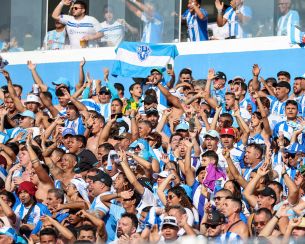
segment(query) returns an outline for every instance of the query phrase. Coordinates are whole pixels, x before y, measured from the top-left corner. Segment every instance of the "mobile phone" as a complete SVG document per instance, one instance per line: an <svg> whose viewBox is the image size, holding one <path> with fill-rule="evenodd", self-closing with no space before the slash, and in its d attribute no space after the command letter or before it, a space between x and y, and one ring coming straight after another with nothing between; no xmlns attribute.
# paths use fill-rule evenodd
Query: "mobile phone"
<svg viewBox="0 0 305 244"><path fill-rule="evenodd" d="M168 63L170 64L167 64L167 68L168 70L172 70L173 68L172 64Z"/></svg>

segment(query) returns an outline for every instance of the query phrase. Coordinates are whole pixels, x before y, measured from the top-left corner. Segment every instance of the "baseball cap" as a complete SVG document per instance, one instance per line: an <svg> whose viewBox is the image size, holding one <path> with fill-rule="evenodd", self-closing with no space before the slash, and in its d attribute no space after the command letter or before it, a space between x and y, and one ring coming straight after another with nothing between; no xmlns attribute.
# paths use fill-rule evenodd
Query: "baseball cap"
<svg viewBox="0 0 305 244"><path fill-rule="evenodd" d="M105 86L104 86L100 89L99 94L105 93L108 94L110 94L110 93L109 89Z"/></svg>
<svg viewBox="0 0 305 244"><path fill-rule="evenodd" d="M67 128L63 130L62 135L64 137L68 135L70 135L75 136L76 134L74 130L75 129L69 128Z"/></svg>
<svg viewBox="0 0 305 244"><path fill-rule="evenodd" d="M171 216L168 216L164 217L161 228L162 229L166 226L172 226L178 228L179 228L177 221L177 219L175 217Z"/></svg>
<svg viewBox="0 0 305 244"><path fill-rule="evenodd" d="M74 178L69 182L71 183L75 186L78 192L82 197L85 201L89 202L88 192L87 187L88 187L88 183L87 183L81 178Z"/></svg>
<svg viewBox="0 0 305 244"><path fill-rule="evenodd" d="M74 172L79 173L86 171L93 167L97 165L98 161L94 153L87 149L83 149L77 156L78 160L77 164L75 165Z"/></svg>
<svg viewBox="0 0 305 244"><path fill-rule="evenodd" d="M19 186L17 191L18 195L21 191L25 191L32 196L35 196L35 194L37 190L36 186L31 182L29 181L23 181Z"/></svg>
<svg viewBox="0 0 305 244"><path fill-rule="evenodd" d="M157 109L153 108L149 108L148 110L145 110L145 114L148 115L154 114L158 115L159 113Z"/></svg>
<svg viewBox="0 0 305 244"><path fill-rule="evenodd" d="M208 136L215 138L220 139L219 133L215 130L211 130L207 131L204 135L204 139L207 135Z"/></svg>
<svg viewBox="0 0 305 244"><path fill-rule="evenodd" d="M152 95L146 95L144 98L143 103L147 105L151 105L151 104L155 103L157 104L158 102L157 97Z"/></svg>
<svg viewBox="0 0 305 244"><path fill-rule="evenodd" d="M39 97L33 94L28 94L26 99L25 104L31 102L33 102L41 104L40 99Z"/></svg>
<svg viewBox="0 0 305 244"><path fill-rule="evenodd" d="M233 128L232 127L230 128L222 128L220 134L220 136L225 135L230 135L234 137L235 137L235 132Z"/></svg>
<svg viewBox="0 0 305 244"><path fill-rule="evenodd" d="M112 180L110 176L104 172L102 171L100 171L97 175L93 176L88 176L88 178L95 182L95 181L99 181L105 184L106 186L111 187L112 183Z"/></svg>
<svg viewBox="0 0 305 244"><path fill-rule="evenodd" d="M153 178L156 179L159 177L163 178L167 178L169 174L169 172L167 171L162 171L159 173L155 173L153 174Z"/></svg>
<svg viewBox="0 0 305 244"><path fill-rule="evenodd" d="M224 75L226 74L220 71L217 71L215 75L215 78L224 79L226 82L227 78L226 75Z"/></svg>
<svg viewBox="0 0 305 244"><path fill-rule="evenodd" d="M185 131L189 130L189 125L187 123L183 122L179 124L178 124L175 129L176 131L180 130L184 130Z"/></svg>
<svg viewBox="0 0 305 244"><path fill-rule="evenodd" d="M271 188L270 187L266 187L266 188L258 192L258 195L265 196L267 197L268 196L274 199L276 203L276 195L275 191Z"/></svg>
<svg viewBox="0 0 305 244"><path fill-rule="evenodd" d="M144 187L148 188L152 193L153 189L152 183L149 178L145 177L140 177L142 178L138 178L138 182Z"/></svg>
<svg viewBox="0 0 305 244"><path fill-rule="evenodd" d="M213 225L219 225L225 223L225 216L223 214L216 210L212 211L209 215L208 213L208 217L206 223L206 224Z"/></svg>
<svg viewBox="0 0 305 244"><path fill-rule="evenodd" d="M54 85L62 85L62 84L68 87L69 89L70 87L70 83L68 79L64 77L60 77L55 81L51 83Z"/></svg>
<svg viewBox="0 0 305 244"><path fill-rule="evenodd" d="M155 70L156 71L161 74L163 73L163 70L160 68L153 68L150 73L152 74Z"/></svg>
<svg viewBox="0 0 305 244"><path fill-rule="evenodd" d="M291 87L289 83L285 81L281 81L277 83L276 86L277 87L283 87L288 89L290 93L291 89Z"/></svg>
<svg viewBox="0 0 305 244"><path fill-rule="evenodd" d="M26 110L18 115L22 116L20 117L29 117L33 119L37 118L36 117L35 115L32 111L28 110Z"/></svg>

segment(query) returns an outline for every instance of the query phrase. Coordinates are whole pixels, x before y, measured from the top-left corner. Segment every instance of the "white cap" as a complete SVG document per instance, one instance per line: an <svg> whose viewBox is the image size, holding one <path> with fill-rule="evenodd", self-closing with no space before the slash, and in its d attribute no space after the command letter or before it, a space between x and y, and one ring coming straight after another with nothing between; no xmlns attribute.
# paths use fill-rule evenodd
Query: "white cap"
<svg viewBox="0 0 305 244"><path fill-rule="evenodd" d="M167 178L169 174L169 172L167 171L163 171L159 173L154 173L153 176L153 178L157 179L158 177Z"/></svg>
<svg viewBox="0 0 305 244"><path fill-rule="evenodd" d="M90 202L89 200L87 186L88 188L88 183L87 183L81 178L75 178L70 181L70 182L75 185L76 188L79 193L85 201Z"/></svg>
<svg viewBox="0 0 305 244"><path fill-rule="evenodd" d="M31 94L27 95L27 97L25 103L31 102L35 102L41 104L40 99L39 97L33 94Z"/></svg>

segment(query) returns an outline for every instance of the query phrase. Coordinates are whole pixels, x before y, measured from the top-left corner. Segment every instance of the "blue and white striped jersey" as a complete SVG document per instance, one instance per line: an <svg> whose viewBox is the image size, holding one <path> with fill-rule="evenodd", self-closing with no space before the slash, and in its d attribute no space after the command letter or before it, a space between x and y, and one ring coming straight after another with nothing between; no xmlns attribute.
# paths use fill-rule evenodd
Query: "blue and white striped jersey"
<svg viewBox="0 0 305 244"><path fill-rule="evenodd" d="M65 121L65 128L70 128L74 130L77 135L83 135L85 131L85 129L82 118L81 117L80 115L78 118L72 121L69 121L67 118Z"/></svg>
<svg viewBox="0 0 305 244"><path fill-rule="evenodd" d="M54 50L63 49L65 44L66 38L66 30L64 29L63 31L59 32L55 30L49 31L47 33L44 39L44 49L49 50Z"/></svg>
<svg viewBox="0 0 305 244"><path fill-rule="evenodd" d="M101 23L101 28L99 32L102 32L104 35L101 39L100 41L107 44L107 46L116 46L120 44L120 43L124 38L125 33L125 29L123 25L117 21L116 21L111 24L110 24L105 21Z"/></svg>
<svg viewBox="0 0 305 244"><path fill-rule="evenodd" d="M290 10L288 13L283 16L280 17L277 24L277 35L280 36L286 36L290 27L295 25L299 26L299 21L300 21L298 12L294 10Z"/></svg>
<svg viewBox="0 0 305 244"><path fill-rule="evenodd" d="M227 21L229 26L229 37L233 37L240 38L246 37L246 33L244 31L236 13L232 7L228 7L230 8L227 8L224 14L223 18L228 20ZM252 10L248 7L243 5L240 9L241 14L248 17L252 17Z"/></svg>
<svg viewBox="0 0 305 244"><path fill-rule="evenodd" d="M67 34L69 38L69 42L71 46L71 48L81 48L80 44L80 40L85 36L94 34L100 30L100 24L94 17L85 15L84 18L80 19L76 19L72 16L66 15L61 15L59 21L64 24L66 25Z"/></svg>
<svg viewBox="0 0 305 244"><path fill-rule="evenodd" d="M225 233L224 233L212 240L216 241L214 242L216 243L222 243L220 244L224 243L226 244L229 243L242 243L242 239L241 238L238 234L231 232L227 232Z"/></svg>
<svg viewBox="0 0 305 244"><path fill-rule="evenodd" d="M141 18L141 19L144 23L144 26L143 33L141 41L147 43L160 43L162 42L163 28L164 22L163 17L159 14L155 12L152 18L147 17L145 13L143 11Z"/></svg>
<svg viewBox="0 0 305 244"><path fill-rule="evenodd" d="M189 9L186 10L182 16L186 21L187 24L189 37L191 42L201 41L205 41L208 40L208 33L207 29L208 19L208 15L207 11L203 8L200 8L200 10L204 16L204 18L203 20L199 19L197 14L195 13L191 13Z"/></svg>

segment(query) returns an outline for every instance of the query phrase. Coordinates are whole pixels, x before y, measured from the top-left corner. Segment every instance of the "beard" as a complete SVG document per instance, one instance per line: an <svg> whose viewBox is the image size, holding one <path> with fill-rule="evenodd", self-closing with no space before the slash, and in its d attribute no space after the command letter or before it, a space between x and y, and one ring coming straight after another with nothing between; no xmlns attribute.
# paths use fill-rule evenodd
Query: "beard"
<svg viewBox="0 0 305 244"><path fill-rule="evenodd" d="M122 229L120 228L118 228L117 231L117 237L119 238L124 234Z"/></svg>

